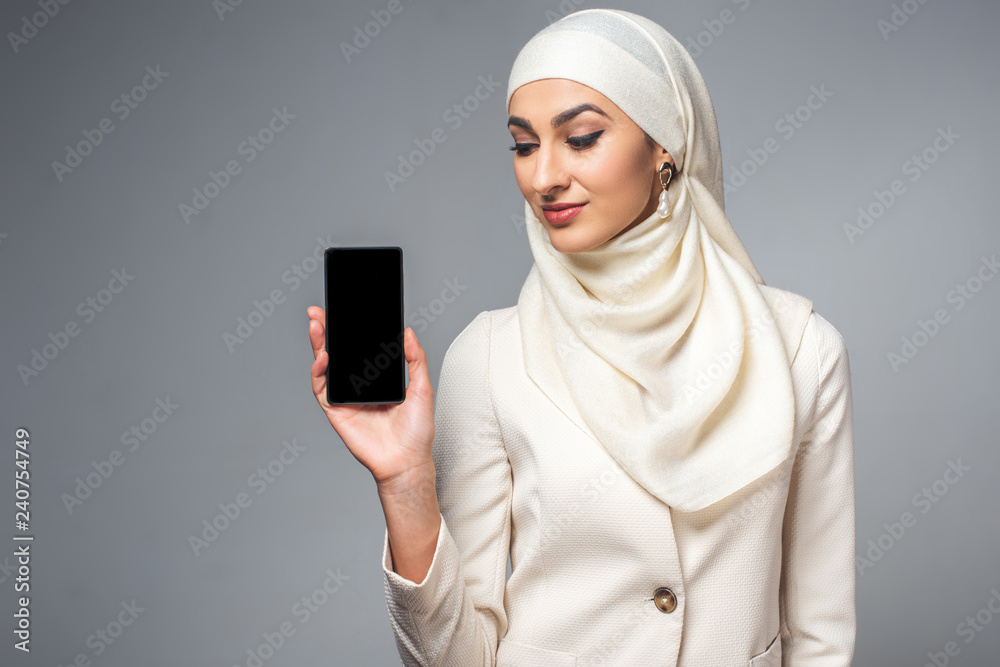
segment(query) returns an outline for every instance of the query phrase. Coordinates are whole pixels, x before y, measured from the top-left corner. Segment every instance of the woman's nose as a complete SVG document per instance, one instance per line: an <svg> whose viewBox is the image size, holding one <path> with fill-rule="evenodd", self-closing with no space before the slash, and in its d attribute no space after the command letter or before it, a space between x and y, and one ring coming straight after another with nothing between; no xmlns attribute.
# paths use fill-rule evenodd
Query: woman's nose
<svg viewBox="0 0 1000 667"><path fill-rule="evenodd" d="M546 144L541 144L535 152L534 172L532 179L532 187L540 194L548 194L557 187L568 187L569 180L565 162L562 157L560 147L551 147Z"/></svg>

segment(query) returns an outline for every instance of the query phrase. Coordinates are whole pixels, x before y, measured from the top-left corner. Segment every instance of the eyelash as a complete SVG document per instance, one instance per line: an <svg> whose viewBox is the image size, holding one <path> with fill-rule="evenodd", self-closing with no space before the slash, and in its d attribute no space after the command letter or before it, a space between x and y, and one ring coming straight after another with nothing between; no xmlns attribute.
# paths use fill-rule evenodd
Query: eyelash
<svg viewBox="0 0 1000 667"><path fill-rule="evenodd" d="M593 145L604 130L600 130L591 134L568 138L565 143L570 144L574 150L583 150ZM525 150L538 144L526 143L517 143L509 149L515 151L518 156L526 156Z"/></svg>

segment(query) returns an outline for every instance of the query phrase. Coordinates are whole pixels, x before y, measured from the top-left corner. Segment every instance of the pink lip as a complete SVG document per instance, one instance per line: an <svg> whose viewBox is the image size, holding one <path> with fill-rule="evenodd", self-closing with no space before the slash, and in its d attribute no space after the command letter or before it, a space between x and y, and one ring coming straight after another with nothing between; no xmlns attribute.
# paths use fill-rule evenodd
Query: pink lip
<svg viewBox="0 0 1000 667"><path fill-rule="evenodd" d="M543 213L546 219L552 224L564 224L568 222L578 214L586 204L581 204L558 210L543 209Z"/></svg>

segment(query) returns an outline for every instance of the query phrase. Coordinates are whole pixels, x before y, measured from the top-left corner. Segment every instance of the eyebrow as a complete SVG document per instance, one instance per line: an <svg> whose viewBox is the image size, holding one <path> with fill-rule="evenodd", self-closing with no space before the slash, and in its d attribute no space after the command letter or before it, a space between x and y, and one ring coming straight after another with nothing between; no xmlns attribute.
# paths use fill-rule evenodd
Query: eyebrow
<svg viewBox="0 0 1000 667"><path fill-rule="evenodd" d="M557 129L581 113L588 111L592 111L609 118L608 114L595 105L590 103L581 103L562 112L552 118L551 125L552 129ZM511 116L508 121L508 127L512 125L524 128L530 131L534 131L530 121L518 116Z"/></svg>

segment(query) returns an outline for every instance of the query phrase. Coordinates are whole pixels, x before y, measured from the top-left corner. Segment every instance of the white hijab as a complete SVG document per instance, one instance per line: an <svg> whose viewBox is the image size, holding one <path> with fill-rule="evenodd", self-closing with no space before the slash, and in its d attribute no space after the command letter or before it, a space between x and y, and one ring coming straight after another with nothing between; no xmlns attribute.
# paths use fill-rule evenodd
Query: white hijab
<svg viewBox="0 0 1000 667"><path fill-rule="evenodd" d="M721 153L714 108L702 76L685 48L661 26L633 12L588 8L569 15L538 32L517 55L509 80L507 104L516 88L538 79L561 78L579 82L606 96L672 155L679 172L668 187L674 203L666 221L657 213L616 238L584 253L564 254L554 249L544 228L526 201L527 235L535 260L517 301L525 369L530 378L571 419L595 439L644 488L670 506L687 512L702 509L747 485L786 459L791 452L795 412L790 367L812 308L811 299L765 285L724 213Z"/></svg>

